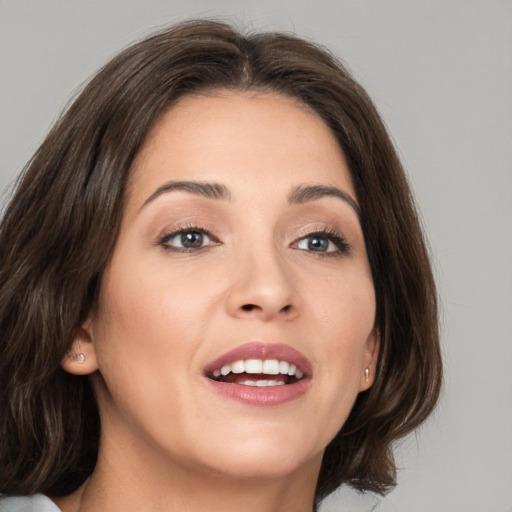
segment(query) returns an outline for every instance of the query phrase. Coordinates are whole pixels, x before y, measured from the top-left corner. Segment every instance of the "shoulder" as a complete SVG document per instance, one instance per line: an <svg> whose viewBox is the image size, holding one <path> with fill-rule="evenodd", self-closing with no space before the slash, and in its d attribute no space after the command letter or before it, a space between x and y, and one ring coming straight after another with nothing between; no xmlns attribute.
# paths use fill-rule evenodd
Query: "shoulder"
<svg viewBox="0 0 512 512"><path fill-rule="evenodd" d="M56 506L54 502L47 497L41 494L37 494L32 496L0 496L0 512L60 512L60 509Z"/></svg>

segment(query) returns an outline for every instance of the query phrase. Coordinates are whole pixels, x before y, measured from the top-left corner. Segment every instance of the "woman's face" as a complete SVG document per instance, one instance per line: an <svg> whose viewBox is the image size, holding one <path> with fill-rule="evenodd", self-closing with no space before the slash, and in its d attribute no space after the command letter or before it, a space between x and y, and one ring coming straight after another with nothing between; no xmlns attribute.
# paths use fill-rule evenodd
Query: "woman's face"
<svg viewBox="0 0 512 512"><path fill-rule="evenodd" d="M98 307L80 334L81 352L88 351L84 372L100 371L95 377L105 443L115 443L144 460L165 460L184 467L246 477L281 476L306 466L318 470L324 448L343 425L358 393L371 385L378 349L375 331L375 294L357 209L357 202L345 159L327 126L318 116L294 100L275 94L227 92L184 98L156 123L134 165L121 229L110 264L103 277ZM370 379L365 378L366 367L370 367Z"/></svg>

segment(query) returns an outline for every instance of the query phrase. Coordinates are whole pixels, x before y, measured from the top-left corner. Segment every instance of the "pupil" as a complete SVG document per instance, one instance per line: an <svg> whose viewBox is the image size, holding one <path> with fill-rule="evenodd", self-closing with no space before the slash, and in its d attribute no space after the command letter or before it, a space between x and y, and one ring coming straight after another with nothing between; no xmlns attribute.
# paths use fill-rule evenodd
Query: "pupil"
<svg viewBox="0 0 512 512"><path fill-rule="evenodd" d="M328 240L324 238L313 238L309 240L309 249L317 251L326 251L328 247Z"/></svg>
<svg viewBox="0 0 512 512"><path fill-rule="evenodd" d="M189 232L182 234L181 241L183 246L189 248L201 247L203 242L203 237L202 233L198 232Z"/></svg>

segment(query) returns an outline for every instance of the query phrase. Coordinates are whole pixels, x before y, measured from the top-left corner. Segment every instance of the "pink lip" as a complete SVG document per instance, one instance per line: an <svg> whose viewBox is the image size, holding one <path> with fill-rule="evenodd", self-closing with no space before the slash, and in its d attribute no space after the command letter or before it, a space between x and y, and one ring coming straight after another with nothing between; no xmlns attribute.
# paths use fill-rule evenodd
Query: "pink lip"
<svg viewBox="0 0 512 512"><path fill-rule="evenodd" d="M251 342L240 346L222 355L207 365L204 370L204 381L216 392L226 398L241 402L248 405L259 406L269 406L282 404L298 398L304 394L311 387L312 366L309 360L295 349L283 344L267 344L260 342ZM205 376L227 364L246 359L271 359L284 360L296 365L304 374L304 378L297 382L280 386L254 387L215 381Z"/></svg>
<svg viewBox="0 0 512 512"><path fill-rule="evenodd" d="M302 371L305 376L311 376L312 372L312 366L308 359L295 349L283 344L267 344L260 342L251 342L240 346L222 355L205 367L205 374L212 372L216 369L219 369L226 364L230 364L236 361L250 359L271 359L284 360L296 365Z"/></svg>

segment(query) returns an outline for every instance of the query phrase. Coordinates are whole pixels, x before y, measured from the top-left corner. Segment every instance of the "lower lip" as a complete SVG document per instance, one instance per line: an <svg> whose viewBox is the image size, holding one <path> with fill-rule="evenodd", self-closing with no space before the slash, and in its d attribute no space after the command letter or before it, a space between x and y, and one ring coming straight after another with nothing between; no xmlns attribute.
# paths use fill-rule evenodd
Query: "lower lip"
<svg viewBox="0 0 512 512"><path fill-rule="evenodd" d="M208 385L216 392L223 397L249 405L263 407L280 405L297 399L306 393L311 385L311 379L305 378L295 383L277 386L272 386L260 387L214 381L214 380L204 377Z"/></svg>

